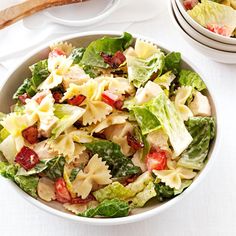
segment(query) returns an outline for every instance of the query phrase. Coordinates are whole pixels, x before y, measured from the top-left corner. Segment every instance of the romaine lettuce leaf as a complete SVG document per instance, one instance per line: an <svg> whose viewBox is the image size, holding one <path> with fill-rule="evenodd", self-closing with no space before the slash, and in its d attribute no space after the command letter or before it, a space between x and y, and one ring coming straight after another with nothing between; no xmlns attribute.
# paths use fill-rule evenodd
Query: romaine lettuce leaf
<svg viewBox="0 0 236 236"><path fill-rule="evenodd" d="M201 3L197 4L193 9L188 11L188 14L197 22L204 27L208 27L207 26L212 24L216 24L220 26L226 26L229 32L230 37L233 33L236 27L236 12L232 7L206 0L202 0Z"/></svg>
<svg viewBox="0 0 236 236"><path fill-rule="evenodd" d="M93 217L98 216L111 217L113 218L118 217L124 217L128 215L129 213L130 208L127 202L117 199L112 199L110 200L105 200L99 204L96 208L90 208L84 212L79 214L78 215L78 216L87 217Z"/></svg>
<svg viewBox="0 0 236 236"><path fill-rule="evenodd" d="M179 76L179 84L182 86L191 86L195 89L199 91L206 89L206 85L205 84L202 80L200 76L195 72L190 70L181 70Z"/></svg>
<svg viewBox="0 0 236 236"><path fill-rule="evenodd" d="M161 126L160 122L159 121L154 114L150 112L147 108L143 107L135 106L137 107L132 108L132 112L133 111L137 122L140 128L143 135L145 135L160 128Z"/></svg>
<svg viewBox="0 0 236 236"><path fill-rule="evenodd" d="M41 162L39 163L34 167L28 171L27 171L23 168L22 167L18 169L18 171L16 175L24 176L28 176L33 175L40 173L47 168L47 165L45 163Z"/></svg>
<svg viewBox="0 0 236 236"><path fill-rule="evenodd" d="M173 71L169 71L159 77L156 78L153 82L158 84L159 85L164 89L169 90L169 88L172 82L175 78L175 75L171 72Z"/></svg>
<svg viewBox="0 0 236 236"><path fill-rule="evenodd" d="M181 183L182 181L180 189L174 189L174 195L177 195L181 193L192 184L193 181L191 180L182 180Z"/></svg>
<svg viewBox="0 0 236 236"><path fill-rule="evenodd" d="M144 85L151 77L154 73L158 73L158 75L160 75L164 66L164 62L165 58L164 53L160 50L154 54L150 57L146 59L141 59L134 56L128 55L126 56L127 60L128 72L128 77L129 81L133 83L135 87L139 88L140 87Z"/></svg>
<svg viewBox="0 0 236 236"><path fill-rule="evenodd" d="M123 155L118 144L109 141L101 140L99 141L95 141L90 143L86 143L84 144L89 151L93 154L98 154L100 158L101 157L103 161L105 161L111 171L112 176L115 177L125 177L140 173L141 169L133 164L131 160L127 157Z"/></svg>
<svg viewBox="0 0 236 236"><path fill-rule="evenodd" d="M170 199L174 197L174 189L169 187L170 186L165 185L165 183L162 183L160 182L155 184L155 190L157 194L156 196L157 196L158 201L162 202L163 201L167 199Z"/></svg>
<svg viewBox="0 0 236 236"><path fill-rule="evenodd" d="M35 198L37 198L37 189L39 178L40 177L34 176L17 176L17 174L14 178L15 181L20 188L24 191L30 195Z"/></svg>
<svg viewBox="0 0 236 236"><path fill-rule="evenodd" d="M178 165L188 168L200 170L203 168L205 159L206 159L209 149L210 141L214 138L215 134L215 122L214 118L210 117L191 117L186 123L187 128L193 138L193 140L187 149L182 153L178 162Z"/></svg>
<svg viewBox="0 0 236 236"><path fill-rule="evenodd" d="M4 161L0 162L0 175L1 175L6 178L8 178L12 180L14 180L14 176L16 175L18 168L18 166L13 164L9 164L8 162L2 162Z"/></svg>
<svg viewBox="0 0 236 236"><path fill-rule="evenodd" d="M122 51L129 47L132 43L133 39L131 34L125 32L122 36L118 37L112 37L106 36L100 39L98 39L90 43L86 49L80 62L81 65L86 66L99 67L104 68L108 68L109 66L108 64L104 62L104 60L101 56L101 52L111 55L115 54L118 51Z"/></svg>
<svg viewBox="0 0 236 236"><path fill-rule="evenodd" d="M165 58L165 65L164 70L167 71L172 71L175 75L179 73L180 72L181 58L181 53L177 52L170 52L172 53L168 53Z"/></svg>
<svg viewBox="0 0 236 236"><path fill-rule="evenodd" d="M151 112L155 115L160 122L164 131L165 132L166 132L169 138L171 144L174 150L174 154L176 157L180 155L188 146L192 141L192 138L185 126L185 125L180 115L177 111L174 105L168 98L164 93L160 93L157 97L153 99L144 106L148 108L148 110Z"/></svg>
<svg viewBox="0 0 236 236"><path fill-rule="evenodd" d="M4 128L0 130L0 143L4 142L2 141L4 140L11 134Z"/></svg>
<svg viewBox="0 0 236 236"><path fill-rule="evenodd" d="M52 131L53 138L57 138L63 131L70 127L84 114L85 110L85 109L79 107L66 104L55 104L54 107L55 108L54 115L59 119L56 124Z"/></svg>
<svg viewBox="0 0 236 236"><path fill-rule="evenodd" d="M73 61L73 64L79 64L82 59L83 55L85 51L85 48L84 48L80 47L82 48L77 48L73 49L73 50L70 55L69 58L70 59L74 60Z"/></svg>

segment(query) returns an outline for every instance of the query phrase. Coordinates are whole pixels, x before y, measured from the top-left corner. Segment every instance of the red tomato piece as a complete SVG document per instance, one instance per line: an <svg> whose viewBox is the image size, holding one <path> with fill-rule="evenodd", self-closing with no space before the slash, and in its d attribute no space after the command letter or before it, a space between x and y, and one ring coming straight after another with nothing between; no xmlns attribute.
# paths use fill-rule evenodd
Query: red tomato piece
<svg viewBox="0 0 236 236"><path fill-rule="evenodd" d="M61 203L66 203L71 202L71 196L67 188L66 189L66 184L63 178L59 178L55 183L56 196L56 200Z"/></svg>
<svg viewBox="0 0 236 236"><path fill-rule="evenodd" d="M64 51L60 49L56 48L54 49L49 53L49 57L66 56L64 55L66 55Z"/></svg>
<svg viewBox="0 0 236 236"><path fill-rule="evenodd" d="M24 104L25 106L26 102L25 100L29 98L30 98L28 94L26 93L23 94L18 96L20 97L18 97L19 99L22 103L23 104Z"/></svg>
<svg viewBox="0 0 236 236"><path fill-rule="evenodd" d="M37 154L37 153L33 152L35 151L31 149L25 146L24 146L17 155L15 159L15 162L21 165L25 170L29 170L33 168L35 165L39 163L39 158Z"/></svg>
<svg viewBox="0 0 236 236"><path fill-rule="evenodd" d="M127 139L128 145L134 149L134 150L138 150L144 147L144 144L138 140L129 132L127 134Z"/></svg>
<svg viewBox="0 0 236 236"><path fill-rule="evenodd" d="M146 160L146 164L149 171L156 170L162 170L166 168L167 162L167 156L166 152L162 150L157 150L159 151L152 152L147 155Z"/></svg>
<svg viewBox="0 0 236 236"><path fill-rule="evenodd" d="M114 104L114 107L118 110L122 110L122 108L124 104L125 103L121 100L117 100Z"/></svg>
<svg viewBox="0 0 236 236"><path fill-rule="evenodd" d="M186 10L190 10L194 8L192 7L194 7L200 2L197 0L184 0L183 4Z"/></svg>
<svg viewBox="0 0 236 236"><path fill-rule="evenodd" d="M84 199L80 198L81 197L72 198L71 201L72 204L86 204L91 201L95 200L94 196L90 194L89 196L88 194L88 197Z"/></svg>
<svg viewBox="0 0 236 236"><path fill-rule="evenodd" d="M108 90L107 90L103 92L102 95L102 100L109 105L113 107L114 107L115 103L115 102L119 100L119 96L114 94Z"/></svg>
<svg viewBox="0 0 236 236"><path fill-rule="evenodd" d="M231 32L230 31L226 26L222 26L215 24L208 24L207 27L207 29L215 33L223 36L227 36L229 37L231 36Z"/></svg>
<svg viewBox="0 0 236 236"><path fill-rule="evenodd" d="M82 95L77 95L79 96L75 96L70 99L67 100L68 104L76 106L79 106L86 98L86 96Z"/></svg>
<svg viewBox="0 0 236 236"><path fill-rule="evenodd" d="M31 126L27 128L22 131L22 135L24 138L25 139L31 144L34 144L38 142L38 129L36 125L32 125L34 126Z"/></svg>
<svg viewBox="0 0 236 236"><path fill-rule="evenodd" d="M62 92L58 91L54 91L52 94L55 101L55 103L60 103L60 99L61 100L63 96Z"/></svg>

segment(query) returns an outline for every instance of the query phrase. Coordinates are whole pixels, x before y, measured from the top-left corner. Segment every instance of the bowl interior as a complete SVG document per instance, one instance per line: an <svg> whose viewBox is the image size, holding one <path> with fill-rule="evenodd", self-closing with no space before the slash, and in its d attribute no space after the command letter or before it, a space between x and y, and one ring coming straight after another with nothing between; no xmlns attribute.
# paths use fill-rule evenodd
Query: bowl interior
<svg viewBox="0 0 236 236"><path fill-rule="evenodd" d="M212 159L211 157L217 138L211 145L207 163L202 171L198 175L195 179L190 187L180 195L169 201L164 203L158 203L155 201L150 201L144 208L136 209L134 210L132 215L124 218L110 219L95 219L83 218L73 215L68 212L59 204L55 202L50 203L40 200L36 200L26 194L12 182L12 186L22 195L29 201L39 207L47 211L63 217L82 222L96 224L113 224L126 223L143 219L147 217L160 212L168 206L172 205L181 199L196 185L206 172ZM30 56L17 67L9 76L7 80L0 90L0 99L2 103L0 110L2 112L10 112L10 107L13 103L12 96L18 87L23 81L26 77L30 76L30 72L28 67L39 60L44 59L47 57L49 50L48 45L37 50ZM71 35L63 38L57 41L66 41L78 47L83 47L87 46L90 42L106 35L111 35L116 36L121 34L117 33L97 33L91 32L89 33ZM213 116L217 117L216 116L216 111L214 102L211 95L209 91L206 92L211 102ZM182 68L191 69L195 71L199 72L184 59L182 61ZM153 40L149 40L160 47L163 51L168 52L168 50L156 44Z"/></svg>
<svg viewBox="0 0 236 236"><path fill-rule="evenodd" d="M175 0L177 6L184 17L189 24L196 30L206 36L212 39L222 43L235 45L236 43L236 39L223 36L212 32L208 30L199 24L194 20L191 17L187 12L184 7L183 2L185 0Z"/></svg>

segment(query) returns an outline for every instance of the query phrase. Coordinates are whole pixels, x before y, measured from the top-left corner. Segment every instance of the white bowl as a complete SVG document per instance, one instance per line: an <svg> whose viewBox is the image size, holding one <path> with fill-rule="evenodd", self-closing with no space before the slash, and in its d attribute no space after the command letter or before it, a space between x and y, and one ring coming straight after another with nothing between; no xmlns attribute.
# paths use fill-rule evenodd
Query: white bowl
<svg viewBox="0 0 236 236"><path fill-rule="evenodd" d="M233 53L219 50L215 49L212 48L203 44L192 37L183 29L178 21L178 20L172 7L172 4L170 0L169 3L169 12L172 20L178 30L188 43L197 50L204 55L215 61L226 64L236 64L236 53Z"/></svg>
<svg viewBox="0 0 236 236"><path fill-rule="evenodd" d="M234 45L229 44L221 43L205 36L201 34L193 28L192 27L185 19L181 13L178 8L175 0L171 0L172 2L173 9L176 17L177 18L179 23L186 32L187 33L193 38L199 42L200 42L205 45L215 49L230 52L235 52L235 57L236 55L236 46Z"/></svg>
<svg viewBox="0 0 236 236"><path fill-rule="evenodd" d="M203 179L215 160L217 150L219 146L219 141L218 116L216 112L215 105L216 100L213 98L212 94L208 90L208 95L212 108L213 114L217 119L217 134L215 139L211 146L206 164L203 169L194 180L190 187L178 196L164 203L155 203L151 202L143 208L137 209L130 216L119 218L102 218L98 219L78 217L65 211L61 205L55 202L48 203L41 200L37 200L31 197L20 189L17 185L10 181L7 182L15 189L17 193L24 197L27 201L48 212L66 219L93 225L112 225L129 223L143 220L149 217L159 214L164 211L169 207L184 199L192 190L196 188L199 183ZM48 46L55 41L53 41L36 49L19 64L16 67L8 76L6 81L0 89L1 112L9 112L9 108L12 104L12 96L17 88L22 83L23 79L31 75L28 67L39 60L46 58L48 54L49 50ZM77 34L69 35L65 37L57 39L56 41L67 41L77 46L87 46L92 41L105 35L110 35L114 36L121 35L121 32L86 32ZM193 70L199 73L202 78L204 77L195 66L182 56L182 67L184 68ZM168 50L161 46L154 40L135 35L133 36L136 38L141 38L151 42L157 45L165 51L168 52ZM204 81L207 86L207 82L205 79Z"/></svg>
<svg viewBox="0 0 236 236"><path fill-rule="evenodd" d="M236 38L232 38L223 36L212 32L209 30L208 30L199 24L188 14L183 5L183 0L175 0L177 4L178 8L183 16L190 25L196 30L202 34L212 39L223 43L236 45Z"/></svg>

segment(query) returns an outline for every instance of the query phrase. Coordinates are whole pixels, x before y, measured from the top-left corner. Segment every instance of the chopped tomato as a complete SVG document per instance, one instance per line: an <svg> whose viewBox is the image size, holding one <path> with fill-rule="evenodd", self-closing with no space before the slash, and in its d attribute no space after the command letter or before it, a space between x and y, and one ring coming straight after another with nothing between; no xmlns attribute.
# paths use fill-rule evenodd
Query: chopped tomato
<svg viewBox="0 0 236 236"><path fill-rule="evenodd" d="M75 96L72 98L67 100L68 104L76 106L79 106L86 98L86 96L82 95L77 95L79 96Z"/></svg>
<svg viewBox="0 0 236 236"><path fill-rule="evenodd" d="M222 26L215 24L208 24L207 27L207 29L215 33L223 36L227 36L229 37L231 36L231 32L230 31L226 26Z"/></svg>
<svg viewBox="0 0 236 236"><path fill-rule="evenodd" d="M56 196L56 200L61 203L66 203L71 202L71 196L67 188L66 189L66 184L63 178L59 178L55 183Z"/></svg>
<svg viewBox="0 0 236 236"><path fill-rule="evenodd" d="M125 103L121 100L117 100L114 104L114 107L118 110L122 110L122 108L124 104Z"/></svg>
<svg viewBox="0 0 236 236"><path fill-rule="evenodd" d="M108 90L107 90L103 92L102 95L102 100L109 105L113 107L114 107L116 102L119 100L119 96L114 94Z"/></svg>
<svg viewBox="0 0 236 236"><path fill-rule="evenodd" d="M37 154L37 153L33 152L35 151L31 149L25 146L24 146L17 155L15 159L15 162L21 165L25 170L29 170L33 168L35 165L39 163L39 158Z"/></svg>
<svg viewBox="0 0 236 236"><path fill-rule="evenodd" d="M64 55L66 55L64 51L60 49L56 48L54 49L49 53L49 57L66 56Z"/></svg>
<svg viewBox="0 0 236 236"><path fill-rule="evenodd" d="M72 204L85 204L91 201L95 200L94 196L90 194L89 196L88 194L88 197L84 199L80 198L81 197L72 198L71 201Z"/></svg>
<svg viewBox="0 0 236 236"><path fill-rule="evenodd" d="M126 58L124 54L120 51L117 51L113 56L105 53L103 52L101 53L101 57L103 58L105 63L109 64L112 68L118 68L121 64L125 62Z"/></svg>
<svg viewBox="0 0 236 236"><path fill-rule="evenodd" d="M156 170L162 170L166 168L167 162L167 155L165 151L163 150L157 150L159 151L152 152L147 155L146 160L146 164L149 171Z"/></svg>
<svg viewBox="0 0 236 236"><path fill-rule="evenodd" d="M55 103L60 103L60 99L61 100L63 96L62 92L58 91L54 91L52 94L55 101Z"/></svg>
<svg viewBox="0 0 236 236"><path fill-rule="evenodd" d="M31 126L27 128L22 131L22 135L24 138L25 139L31 144L34 144L38 142L38 129L36 125L32 125L34 126Z"/></svg>
<svg viewBox="0 0 236 236"><path fill-rule="evenodd" d="M197 0L184 0L183 3L184 6L186 10L190 10L194 8L192 7L194 7L200 2Z"/></svg>
<svg viewBox="0 0 236 236"><path fill-rule="evenodd" d="M30 98L27 93L23 93L25 94L19 95L18 99L19 97L19 99L22 103L23 104L25 105L26 103L26 99Z"/></svg>
<svg viewBox="0 0 236 236"><path fill-rule="evenodd" d="M134 150L138 150L144 147L144 144L138 140L129 132L127 134L127 139L128 145L134 149Z"/></svg>

